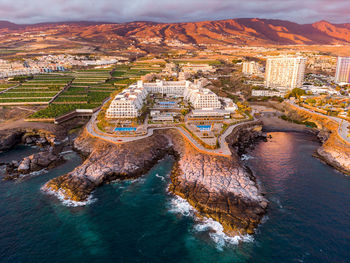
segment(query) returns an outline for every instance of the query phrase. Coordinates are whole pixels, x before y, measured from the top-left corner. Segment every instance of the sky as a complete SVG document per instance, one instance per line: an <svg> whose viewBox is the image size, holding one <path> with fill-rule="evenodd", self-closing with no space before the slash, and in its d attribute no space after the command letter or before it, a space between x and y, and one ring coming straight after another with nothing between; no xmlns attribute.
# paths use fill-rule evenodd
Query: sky
<svg viewBox="0 0 350 263"><path fill-rule="evenodd" d="M208 20L215 20L237 18L267 18L287 20L299 23L311 23L322 20L326 20L335 23L350 23L350 5L349 0L14 0L0 0L0 20L7 20L16 23L30 23L47 22L70 21L92 21L115 22L143 21L166 22L186 22Z"/></svg>

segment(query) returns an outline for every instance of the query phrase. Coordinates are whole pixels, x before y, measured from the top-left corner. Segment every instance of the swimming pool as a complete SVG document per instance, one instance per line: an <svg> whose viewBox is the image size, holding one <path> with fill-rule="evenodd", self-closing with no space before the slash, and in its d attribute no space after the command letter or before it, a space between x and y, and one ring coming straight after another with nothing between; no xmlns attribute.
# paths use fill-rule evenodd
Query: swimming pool
<svg viewBox="0 0 350 263"><path fill-rule="evenodd" d="M160 101L159 104L162 105L172 105L176 103L175 101Z"/></svg>
<svg viewBox="0 0 350 263"><path fill-rule="evenodd" d="M200 131L210 131L211 129L211 125L197 125L197 129L198 127Z"/></svg>
<svg viewBox="0 0 350 263"><path fill-rule="evenodd" d="M116 132L127 132L136 131L136 128L132 127L117 127L113 130Z"/></svg>

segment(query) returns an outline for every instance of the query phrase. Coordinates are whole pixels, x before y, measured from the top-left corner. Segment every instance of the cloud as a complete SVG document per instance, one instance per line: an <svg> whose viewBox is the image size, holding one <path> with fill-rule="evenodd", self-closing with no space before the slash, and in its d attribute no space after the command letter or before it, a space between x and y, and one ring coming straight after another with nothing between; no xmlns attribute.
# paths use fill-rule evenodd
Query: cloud
<svg viewBox="0 0 350 263"><path fill-rule="evenodd" d="M293 21L300 23L309 23L321 20L328 20L335 23L350 22L349 17L350 9L349 0L234 0L44 0L15 0L0 0L0 16L3 20L7 20L18 23L26 23L86 20L93 21L120 22L148 20L158 22L178 22L208 20L250 17L281 19Z"/></svg>

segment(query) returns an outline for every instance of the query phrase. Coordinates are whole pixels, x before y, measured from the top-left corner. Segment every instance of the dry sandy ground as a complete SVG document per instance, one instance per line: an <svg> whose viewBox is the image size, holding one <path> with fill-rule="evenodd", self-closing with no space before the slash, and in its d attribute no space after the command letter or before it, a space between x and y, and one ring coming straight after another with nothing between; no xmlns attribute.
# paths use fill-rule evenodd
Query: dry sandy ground
<svg viewBox="0 0 350 263"><path fill-rule="evenodd" d="M53 132L57 132L57 126L52 123L30 122L23 121L25 118L34 112L39 109L36 107L30 107L23 106L19 107L0 107L0 130L12 129L21 128L38 129L42 129Z"/></svg>

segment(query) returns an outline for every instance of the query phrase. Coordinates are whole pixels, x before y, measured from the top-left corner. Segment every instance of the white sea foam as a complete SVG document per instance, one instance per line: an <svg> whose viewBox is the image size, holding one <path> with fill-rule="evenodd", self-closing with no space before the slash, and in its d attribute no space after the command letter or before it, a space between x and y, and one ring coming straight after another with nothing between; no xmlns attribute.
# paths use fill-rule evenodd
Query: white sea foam
<svg viewBox="0 0 350 263"><path fill-rule="evenodd" d="M44 186L40 189L44 192L48 194L52 195L56 197L61 201L63 205L70 207L74 207L85 206L93 203L98 200L96 199L98 198L93 198L93 195L90 195L86 201L75 201L68 199L66 199L63 188L58 190L59 191L53 191L49 189L48 189Z"/></svg>
<svg viewBox="0 0 350 263"><path fill-rule="evenodd" d="M21 174L18 179L20 181L29 177L33 177L38 176L44 174L48 172L48 170L44 169L37 171L30 172L32 173L25 174Z"/></svg>
<svg viewBox="0 0 350 263"><path fill-rule="evenodd" d="M199 232L208 231L209 231L209 235L210 237L215 243L218 250L222 251L225 246L232 245L238 245L240 241L241 242L251 242L254 240L252 235L240 235L234 236L232 237L225 234L223 226L218 222L210 218L205 218L198 223L194 226L194 230Z"/></svg>
<svg viewBox="0 0 350 263"><path fill-rule="evenodd" d="M159 178L163 181L166 179L164 177L159 175L159 174L154 175Z"/></svg>
<svg viewBox="0 0 350 263"><path fill-rule="evenodd" d="M244 161L249 160L254 158L255 157L246 154L242 154L241 159L242 160Z"/></svg>
<svg viewBox="0 0 350 263"><path fill-rule="evenodd" d="M184 199L178 196L174 196L170 201L170 207L169 211L173 213L177 213L186 216L193 216L197 222L194 226L194 231L201 232L205 231L209 231L209 236L215 243L218 250L222 251L225 246L232 245L236 245L240 242L250 242L254 241L253 236L249 235L237 236L232 237L225 234L223 226L218 222L210 218L198 219L200 218L195 217L195 209Z"/></svg>
<svg viewBox="0 0 350 263"><path fill-rule="evenodd" d="M186 216L194 216L195 209L184 199L178 196L174 196L170 201L170 207L169 212L174 213L180 214Z"/></svg>

